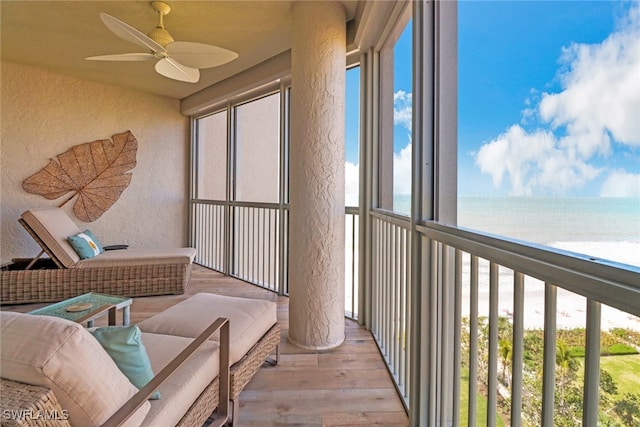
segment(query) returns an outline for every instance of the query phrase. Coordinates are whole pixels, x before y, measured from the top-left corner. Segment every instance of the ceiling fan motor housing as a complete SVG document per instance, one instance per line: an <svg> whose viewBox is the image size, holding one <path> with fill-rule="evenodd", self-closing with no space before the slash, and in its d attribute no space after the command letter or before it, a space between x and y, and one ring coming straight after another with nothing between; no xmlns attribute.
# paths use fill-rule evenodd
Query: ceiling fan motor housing
<svg viewBox="0 0 640 427"><path fill-rule="evenodd" d="M151 32L146 35L160 45L166 47L170 43L174 42L174 40L167 30L162 27L155 27Z"/></svg>
<svg viewBox="0 0 640 427"><path fill-rule="evenodd" d="M167 30L165 29L163 20L164 16L170 13L171 7L167 4L161 1L153 1L149 3L151 7L159 16L159 23L147 36L160 45L165 48L170 43L174 42L174 40Z"/></svg>

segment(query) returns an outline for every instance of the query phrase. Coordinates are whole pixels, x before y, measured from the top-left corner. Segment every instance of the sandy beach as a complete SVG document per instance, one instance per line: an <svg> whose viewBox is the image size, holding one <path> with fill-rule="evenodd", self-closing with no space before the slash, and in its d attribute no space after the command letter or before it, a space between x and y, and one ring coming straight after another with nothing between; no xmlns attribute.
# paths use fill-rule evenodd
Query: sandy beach
<svg viewBox="0 0 640 427"><path fill-rule="evenodd" d="M557 248L578 253L582 253L631 265L640 265L640 242L629 241L627 242L561 242L552 244ZM557 329L586 328L586 298L558 287L556 325ZM525 329L544 329L544 282L530 277L525 277L524 324ZM640 318L607 306L601 306L601 329L626 328L640 331ZM506 269L501 268L499 275L499 297L498 305L499 315L511 318L513 314L513 275ZM478 311L480 316L489 316L489 271L488 262L481 261L479 267ZM469 289L469 262L467 257L463 262L462 271L463 277L462 315L468 317L470 296ZM347 267L347 276L346 311L351 311L351 270ZM351 266L351 253L347 247L347 266Z"/></svg>
<svg viewBox="0 0 640 427"><path fill-rule="evenodd" d="M586 298L562 289L558 289L557 296L557 308L556 325L557 329L586 328ZM544 323L544 285L541 283L529 286L525 285L524 322L524 329L543 329ZM640 331L640 318L607 306L602 306L601 315L601 330L608 330L614 328L626 328ZM511 289L506 290L504 286L500 293L498 306L499 315L512 318L513 312L513 293ZM489 290L479 289L478 311L480 316L488 316L489 310ZM463 292L463 316L469 316L469 294L468 289Z"/></svg>
<svg viewBox="0 0 640 427"><path fill-rule="evenodd" d="M618 262L634 265L640 265L640 244L636 242L561 242L552 244L556 248L579 253L587 253L596 257L614 259ZM557 292L557 305L556 328L561 329L586 327L586 298L582 296L558 287ZM531 277L525 277L524 320L524 329L542 329L544 325L544 282ZM614 328L626 328L640 331L640 318L608 306L603 305L601 311L601 330L608 330ZM499 315L511 317L513 312L513 276L508 269L501 268L499 274ZM481 261L479 267L479 281L478 298L479 314L487 316L489 307L489 270L488 263ZM463 315L469 315L469 286L463 285ZM462 283L469 283L469 263L466 259L463 263L463 278Z"/></svg>

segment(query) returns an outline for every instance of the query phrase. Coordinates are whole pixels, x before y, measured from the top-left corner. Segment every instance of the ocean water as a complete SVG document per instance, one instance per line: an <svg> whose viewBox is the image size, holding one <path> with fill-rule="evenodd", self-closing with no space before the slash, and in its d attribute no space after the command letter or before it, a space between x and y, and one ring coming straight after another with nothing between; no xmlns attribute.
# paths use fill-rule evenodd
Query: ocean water
<svg viewBox="0 0 640 427"><path fill-rule="evenodd" d="M491 233L527 241L632 265L640 266L640 198L571 198L549 197L459 197L458 202L458 225Z"/></svg>
<svg viewBox="0 0 640 427"><path fill-rule="evenodd" d="M525 241L634 266L640 266L640 198L572 198L550 197L458 197L458 225L475 230ZM558 300L557 327L563 328L586 327L586 298L562 289L558 289ZM525 309L524 320L525 328L542 328L544 323L544 282L525 276ZM621 327L640 330L640 318L603 305L601 326L604 330L616 327ZM513 276L511 270L499 268L499 313L509 317L513 311ZM479 284L479 315L488 315L489 305L489 263L485 260L480 260L478 276ZM464 256L462 267L463 316L469 314L469 287L470 269L469 256ZM405 196L394 198L394 210L408 214L410 210L410 198Z"/></svg>
<svg viewBox="0 0 640 427"><path fill-rule="evenodd" d="M570 198L548 197L458 197L458 224L463 227L543 245L608 260L640 267L640 199L622 198ZM562 289L558 289L558 328L586 327L586 298ZM524 322L526 328L542 328L544 321L544 283L527 275L525 279L525 311ZM603 306L601 327L606 330L615 327L622 327L640 330L640 319L610 307ZM501 268L499 274L500 291L499 300L499 314L509 316L513 310L513 276L510 270ZM489 263L481 259L479 267L479 311L481 315L488 315L489 301ZM463 295L463 315L469 315L469 285L470 269L469 256L463 259L462 271ZM399 196L394 199L394 211L409 214L410 210L410 196Z"/></svg>
<svg viewBox="0 0 640 427"><path fill-rule="evenodd" d="M458 224L465 227L505 236L625 264L640 266L640 199L622 198L568 198L546 197L459 197L458 202ZM558 289L558 310L556 321L559 328L586 327L586 298L562 289ZM525 280L525 302L524 323L526 328L542 328L544 324L544 282L527 276ZM605 330L618 327L640 330L640 319L610 307L602 306L601 327ZM500 293L498 306L500 314L510 316L513 311L513 278L509 270L501 268L499 274ZM488 315L489 305L489 267L487 261L480 264L479 279L479 311ZM469 308L466 303L469 291L468 286L463 286L463 312L468 313ZM469 260L464 260L463 265L463 277L469 274Z"/></svg>
<svg viewBox="0 0 640 427"><path fill-rule="evenodd" d="M472 229L535 243L640 267L640 198L536 197L488 197L460 196L458 200L458 225ZM410 196L397 196L394 200L394 210L408 214L410 210Z"/></svg>

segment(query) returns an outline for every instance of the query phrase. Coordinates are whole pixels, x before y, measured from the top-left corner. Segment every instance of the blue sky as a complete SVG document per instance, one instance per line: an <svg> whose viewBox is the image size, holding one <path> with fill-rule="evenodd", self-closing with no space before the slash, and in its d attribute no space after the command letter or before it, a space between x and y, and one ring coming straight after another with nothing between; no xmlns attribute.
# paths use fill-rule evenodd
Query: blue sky
<svg viewBox="0 0 640 427"><path fill-rule="evenodd" d="M458 144L459 156L459 195L631 196L640 198L640 2L617 1L460 1L459 6ZM410 141L407 113L411 106L410 51L410 31L406 31L396 46L396 168L400 172L408 167L406 146ZM347 129L347 162L357 163L357 156L349 145L350 135ZM348 74L348 111L353 88ZM404 192L407 186L396 186L397 192ZM347 128L352 122L347 111Z"/></svg>

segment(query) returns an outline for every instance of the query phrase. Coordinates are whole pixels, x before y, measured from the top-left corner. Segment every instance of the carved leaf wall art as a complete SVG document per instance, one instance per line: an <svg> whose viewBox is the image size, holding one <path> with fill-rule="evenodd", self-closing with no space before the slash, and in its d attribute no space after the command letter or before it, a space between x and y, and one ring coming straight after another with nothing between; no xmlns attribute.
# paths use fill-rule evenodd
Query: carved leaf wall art
<svg viewBox="0 0 640 427"><path fill-rule="evenodd" d="M106 139L80 144L57 156L57 161L53 159L41 170L23 181L22 186L27 192L41 195L48 199L53 200L72 192L73 193L61 206L78 196L73 208L74 213L79 220L86 222L92 222L98 218L115 203L131 181L131 173L125 173L136 166L137 141L132 132L128 131L111 136L113 141Z"/></svg>

